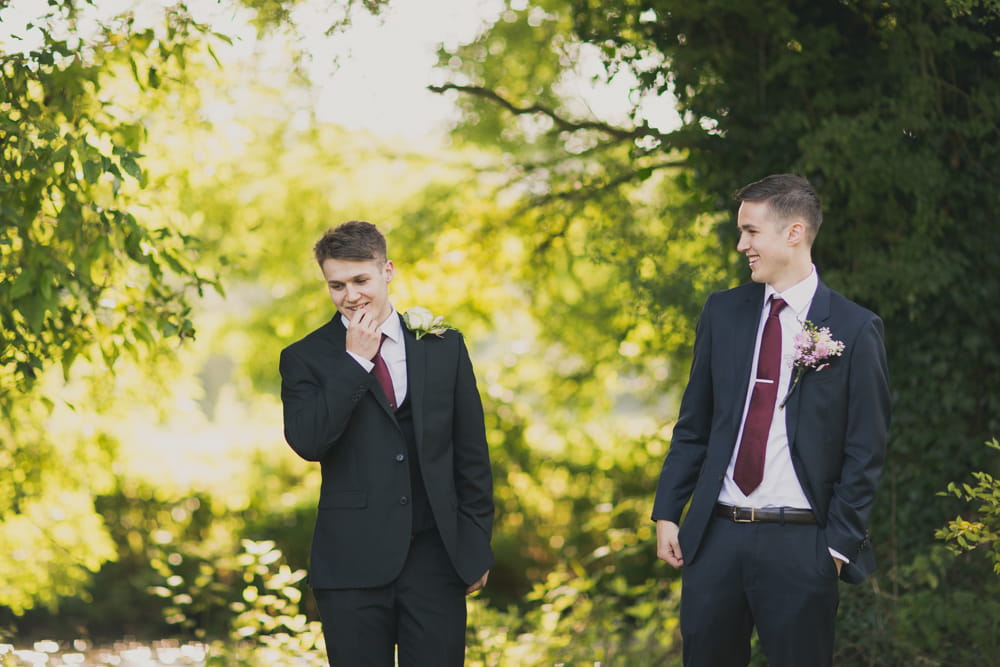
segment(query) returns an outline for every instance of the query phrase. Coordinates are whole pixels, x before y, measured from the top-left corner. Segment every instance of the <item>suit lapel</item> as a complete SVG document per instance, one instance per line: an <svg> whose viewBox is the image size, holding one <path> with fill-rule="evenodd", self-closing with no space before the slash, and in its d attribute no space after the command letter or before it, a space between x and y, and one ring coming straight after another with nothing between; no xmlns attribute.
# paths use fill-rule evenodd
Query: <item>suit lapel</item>
<svg viewBox="0 0 1000 667"><path fill-rule="evenodd" d="M424 388L426 373L426 345L416 340L416 336L402 322L402 327L406 356L407 380L407 394L411 404L416 445L419 451L422 443L423 423Z"/></svg>
<svg viewBox="0 0 1000 667"><path fill-rule="evenodd" d="M346 334L346 328L340 318L340 314L336 313L330 321L320 330L323 340L329 345L329 349L324 351L332 357L345 350Z"/></svg>
<svg viewBox="0 0 1000 667"><path fill-rule="evenodd" d="M831 290L820 281L818 285L808 312L805 318L819 327L825 326L830 316ZM792 449L798 421L798 409L803 392L801 386L796 386L785 406L786 429L789 446ZM795 377L793 368L793 373L790 383ZM779 403L784 397L778 396Z"/></svg>
<svg viewBox="0 0 1000 667"><path fill-rule="evenodd" d="M737 390L737 397L741 400L734 400L730 402L734 411L732 421L738 430L746 400L746 395L749 390L758 329L763 306L764 288L763 284L755 284L755 289L747 290L747 295L733 318L732 339L738 365L736 369L737 373L734 386Z"/></svg>

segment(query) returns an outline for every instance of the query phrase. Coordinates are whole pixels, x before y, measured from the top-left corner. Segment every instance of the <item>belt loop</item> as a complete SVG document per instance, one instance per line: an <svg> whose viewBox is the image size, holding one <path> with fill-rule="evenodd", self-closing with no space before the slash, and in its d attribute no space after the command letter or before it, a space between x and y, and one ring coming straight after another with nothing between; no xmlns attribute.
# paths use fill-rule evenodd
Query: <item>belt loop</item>
<svg viewBox="0 0 1000 667"><path fill-rule="evenodd" d="M784 526L785 522L784 516L785 510L783 506L779 508L779 525Z"/></svg>

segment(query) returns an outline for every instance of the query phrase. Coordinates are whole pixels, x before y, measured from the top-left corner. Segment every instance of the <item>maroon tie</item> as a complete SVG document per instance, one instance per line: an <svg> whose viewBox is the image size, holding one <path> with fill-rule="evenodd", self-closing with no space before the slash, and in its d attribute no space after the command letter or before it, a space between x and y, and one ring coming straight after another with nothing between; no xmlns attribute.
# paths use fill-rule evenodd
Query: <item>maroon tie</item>
<svg viewBox="0 0 1000 667"><path fill-rule="evenodd" d="M766 447L771 423L773 418L779 380L781 357L781 326L778 313L787 305L784 300L771 296L770 311L764 326L758 358L756 377L745 422L734 471L734 480L744 494L748 495L759 486L762 480Z"/></svg>
<svg viewBox="0 0 1000 667"><path fill-rule="evenodd" d="M387 336L382 334L378 350L375 356L372 360L374 364L373 372L388 400L390 406L392 410L396 411L396 402L392 379L387 365L381 354L381 348Z"/></svg>

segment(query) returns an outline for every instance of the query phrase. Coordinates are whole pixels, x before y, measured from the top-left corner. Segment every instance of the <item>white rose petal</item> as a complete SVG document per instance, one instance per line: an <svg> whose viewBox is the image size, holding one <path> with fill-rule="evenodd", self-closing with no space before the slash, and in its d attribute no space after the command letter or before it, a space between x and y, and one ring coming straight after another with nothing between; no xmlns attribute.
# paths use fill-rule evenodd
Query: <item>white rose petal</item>
<svg viewBox="0 0 1000 667"><path fill-rule="evenodd" d="M407 323L411 329L418 330L425 330L431 327L434 320L432 313L428 309L421 307L413 307L407 311L406 316Z"/></svg>

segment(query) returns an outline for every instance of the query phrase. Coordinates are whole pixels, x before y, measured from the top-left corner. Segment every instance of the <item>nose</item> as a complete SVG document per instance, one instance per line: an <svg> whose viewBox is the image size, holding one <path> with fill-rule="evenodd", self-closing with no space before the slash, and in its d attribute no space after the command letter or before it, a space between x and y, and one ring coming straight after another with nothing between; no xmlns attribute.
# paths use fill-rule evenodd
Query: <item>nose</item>
<svg viewBox="0 0 1000 667"><path fill-rule="evenodd" d="M740 233L737 244L736 248L738 252L746 252L749 248L749 244L747 241L747 235L744 233Z"/></svg>
<svg viewBox="0 0 1000 667"><path fill-rule="evenodd" d="M354 286L349 284L345 287L346 295L346 299L348 302L352 302L358 299L360 293L358 289Z"/></svg>

